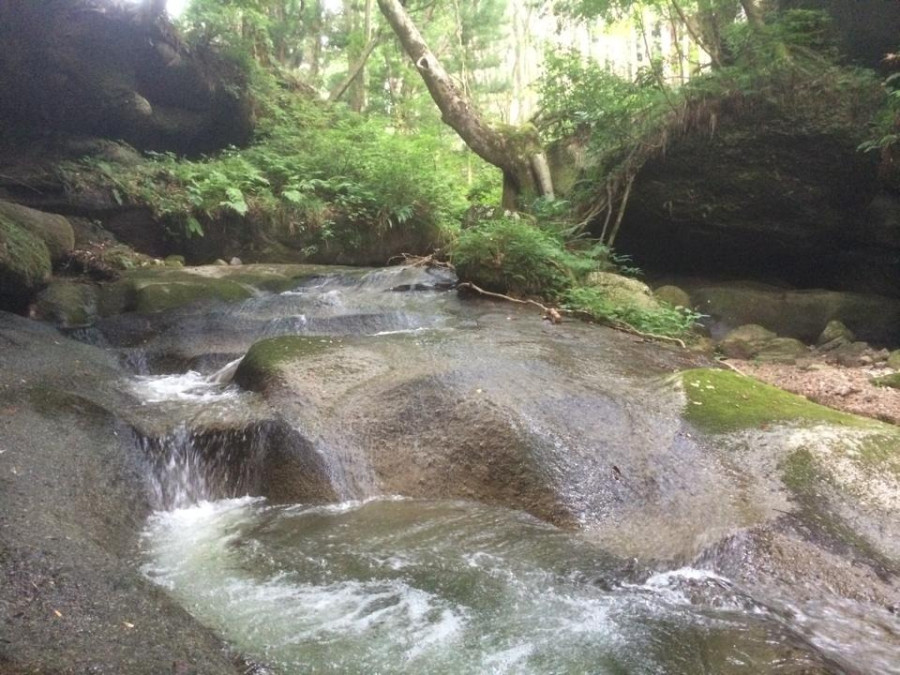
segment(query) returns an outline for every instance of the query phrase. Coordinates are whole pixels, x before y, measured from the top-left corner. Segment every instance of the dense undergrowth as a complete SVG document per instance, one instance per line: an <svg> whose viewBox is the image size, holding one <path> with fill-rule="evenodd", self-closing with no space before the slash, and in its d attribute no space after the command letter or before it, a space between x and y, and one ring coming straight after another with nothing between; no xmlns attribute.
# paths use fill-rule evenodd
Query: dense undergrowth
<svg viewBox="0 0 900 675"><path fill-rule="evenodd" d="M176 246L206 234L212 224L230 222L264 250L266 242L279 244L303 258L328 259L330 253L344 252L347 258L366 257L365 250L390 238L396 251L449 242L467 204L462 168L466 158L455 140L440 128L418 130L413 134L391 129L385 119L367 119L340 106L327 106L302 94L286 90L273 76L259 71L255 90L261 117L254 143L246 149L230 148L214 156L188 160L171 154L154 154L131 168L99 160L85 160L72 172L100 174L121 201L150 208Z"/></svg>
<svg viewBox="0 0 900 675"><path fill-rule="evenodd" d="M426 254L438 249L456 265L460 278L506 293L541 298L587 317L668 335L686 333L696 316L690 312L661 305L649 310L610 300L588 283L592 271L633 271L604 246L584 237L571 224L569 203L561 201L538 201L529 215L513 216L491 206L500 202L500 172L471 156L443 126L426 126L412 132L391 127L388 119L358 115L341 106L329 106L288 88L270 73L258 70L254 84L260 118L255 142L245 149L231 148L212 156L189 160L170 153L148 155L144 161L128 166L90 157L67 169L73 179L107 186L123 204L148 208L166 229L174 249L218 251L198 244L200 240L240 238L244 260L297 260L383 264L399 253ZM209 262L202 254L193 256L195 262Z"/></svg>

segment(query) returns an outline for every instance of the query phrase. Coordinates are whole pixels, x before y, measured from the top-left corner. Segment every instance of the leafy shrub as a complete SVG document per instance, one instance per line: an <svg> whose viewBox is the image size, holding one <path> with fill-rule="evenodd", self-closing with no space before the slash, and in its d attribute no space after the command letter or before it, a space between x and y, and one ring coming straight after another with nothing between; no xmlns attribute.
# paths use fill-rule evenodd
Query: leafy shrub
<svg viewBox="0 0 900 675"><path fill-rule="evenodd" d="M473 227L462 231L453 249L453 261L460 279L474 283L489 290L520 295L535 295L552 296L563 291L570 283L571 272L566 265L568 255L557 238L526 220L509 216L501 216L480 222Z"/></svg>
<svg viewBox="0 0 900 675"><path fill-rule="evenodd" d="M602 288L585 285L591 272L598 270L622 271L621 261L605 247L584 238L567 238L570 232L551 221L500 215L482 221L460 233L453 250L453 261L461 281L468 281L487 290L521 296L539 297L551 302L560 302L572 312L590 319L617 325L629 325L642 332L668 336L682 336L690 332L700 315L687 309L661 304L657 309L624 304L611 298ZM553 207L546 205L542 209L552 212Z"/></svg>
<svg viewBox="0 0 900 675"><path fill-rule="evenodd" d="M684 337L689 333L702 315L686 308L673 306L663 303L657 308L647 308L634 305L625 305L612 302L600 288L585 286L571 288L565 293L564 300L565 307L579 315L583 315L593 320L619 325L628 325L641 332L656 335L675 337Z"/></svg>
<svg viewBox="0 0 900 675"><path fill-rule="evenodd" d="M456 228L466 205L463 165L467 160L441 129L424 129L413 135L393 132L383 119L366 119L343 108L329 108L278 89L264 73L255 85L264 115L254 144L244 149L231 148L211 157L184 159L169 153L150 154L147 161L130 169L87 159L78 170L89 169L113 185L119 198L150 207L177 240L203 234L203 223L234 222L257 235L269 236L292 245L295 241L309 253L330 245L334 249L359 249L389 233L398 241L406 240L418 246L436 245Z"/></svg>

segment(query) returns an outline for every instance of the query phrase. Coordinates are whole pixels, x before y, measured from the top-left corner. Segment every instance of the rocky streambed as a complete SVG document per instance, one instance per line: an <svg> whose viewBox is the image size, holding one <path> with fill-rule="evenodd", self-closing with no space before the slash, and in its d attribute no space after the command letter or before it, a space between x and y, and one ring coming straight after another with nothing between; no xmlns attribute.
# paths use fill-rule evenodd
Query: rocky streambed
<svg viewBox="0 0 900 675"><path fill-rule="evenodd" d="M100 317L62 332L9 314L0 316L0 561L6 581L0 588L0 666L10 672L232 672L256 664L260 672L444 672L897 673L900 542L900 433L895 426L832 411L732 372L685 350L574 321L553 326L525 308L458 298L446 272L409 268L357 271L271 267L264 285L246 268L225 294L184 291L223 270L166 272L127 291L131 312ZM162 306L139 305L152 295Z"/></svg>

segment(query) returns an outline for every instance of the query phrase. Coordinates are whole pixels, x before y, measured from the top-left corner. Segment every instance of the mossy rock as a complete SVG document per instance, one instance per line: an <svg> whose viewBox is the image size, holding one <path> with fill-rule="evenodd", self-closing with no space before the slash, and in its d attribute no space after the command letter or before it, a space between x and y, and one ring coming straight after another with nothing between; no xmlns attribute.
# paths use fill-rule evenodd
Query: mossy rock
<svg viewBox="0 0 900 675"><path fill-rule="evenodd" d="M56 262L61 260L74 248L75 242L74 230L70 222L65 217L55 214L51 214L8 202L0 201L0 215L27 231L45 243L52 261Z"/></svg>
<svg viewBox="0 0 900 675"><path fill-rule="evenodd" d="M660 301L676 307L691 308L691 303L690 297L687 292L677 286L671 285L666 285L658 288L653 291L654 297Z"/></svg>
<svg viewBox="0 0 900 675"><path fill-rule="evenodd" d="M820 346L830 344L846 344L854 342L856 339L852 331L842 322L838 320L830 320L818 338L816 344Z"/></svg>
<svg viewBox="0 0 900 675"><path fill-rule="evenodd" d="M317 337L283 336L263 340L253 344L244 357L235 372L234 381L242 387L252 391L263 391L272 380L277 377L281 368L286 364L326 351L331 345L331 341L326 338Z"/></svg>
<svg viewBox="0 0 900 675"><path fill-rule="evenodd" d="M189 267L184 268L163 266L130 270L126 271L118 281L102 286L98 305L99 312L103 317L130 311L153 313L178 307L202 300L240 301L252 296L256 290L280 292L293 288L304 279L317 276L327 272L333 272L335 268L312 265L246 265L241 267L219 266Z"/></svg>
<svg viewBox="0 0 900 675"><path fill-rule="evenodd" d="M202 281L180 281L139 284L135 293L134 310L141 313L154 313L187 305L202 300L221 300L227 302L233 302L246 299L253 294L247 287L233 281L217 279L207 279Z"/></svg>
<svg viewBox="0 0 900 675"><path fill-rule="evenodd" d="M900 350L893 350L889 355L886 364L889 367L895 369L900 370Z"/></svg>
<svg viewBox="0 0 900 675"><path fill-rule="evenodd" d="M731 358L748 359L753 358L768 347L777 339L777 335L762 326L754 324L747 324L739 327L728 333L720 343L719 347L723 354Z"/></svg>
<svg viewBox="0 0 900 675"><path fill-rule="evenodd" d="M99 294L95 286L88 284L65 281L54 281L37 296L34 306L34 314L36 318L53 323L61 327L69 328L90 325L97 315L98 299Z"/></svg>
<svg viewBox="0 0 900 675"><path fill-rule="evenodd" d="M685 419L700 430L715 433L724 433L746 429L758 429L777 423L790 423L802 425L825 423L845 427L868 428L883 428L878 422L838 411L813 403L802 397L730 371L710 369L697 369L683 372L680 377L688 400L684 415Z"/></svg>
<svg viewBox="0 0 900 675"><path fill-rule="evenodd" d="M44 241L0 213L0 309L10 309L14 311L21 311L26 307L31 298L47 281L51 272L51 262L50 253Z"/></svg>
<svg viewBox="0 0 900 675"><path fill-rule="evenodd" d="M114 282L102 284L99 288L97 307L98 314L103 317L114 316L134 309L136 290L133 283L126 279L120 279Z"/></svg>
<svg viewBox="0 0 900 675"><path fill-rule="evenodd" d="M600 289L609 300L615 305L636 307L645 310L655 310L661 308L660 302L656 299L648 286L642 282L636 279L609 272L598 271L590 273L586 285Z"/></svg>
<svg viewBox="0 0 900 675"><path fill-rule="evenodd" d="M889 388L900 389L900 373L896 373L892 374L874 378L871 383L879 387L887 387Z"/></svg>
<svg viewBox="0 0 900 675"><path fill-rule="evenodd" d="M809 355L809 348L801 341L791 338L778 337L772 340L756 354L756 358L761 362L791 364L795 363L797 359Z"/></svg>

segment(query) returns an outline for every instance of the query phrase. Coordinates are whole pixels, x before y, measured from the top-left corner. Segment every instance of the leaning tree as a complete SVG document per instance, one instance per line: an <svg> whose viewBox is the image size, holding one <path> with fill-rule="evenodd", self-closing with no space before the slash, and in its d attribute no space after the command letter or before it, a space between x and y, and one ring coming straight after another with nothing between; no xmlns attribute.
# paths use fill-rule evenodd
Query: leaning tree
<svg viewBox="0 0 900 675"><path fill-rule="evenodd" d="M537 134L534 130L511 127L498 128L487 123L466 96L461 92L430 48L399 0L378 0L379 7L424 81L431 96L441 112L443 121L450 126L473 151L487 162L501 169L504 177L503 207L515 211L531 197L553 196L553 186L546 158Z"/></svg>

